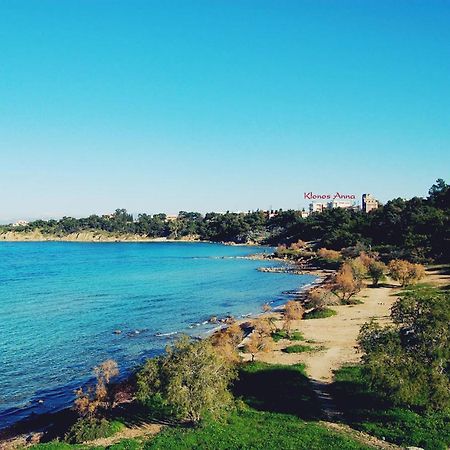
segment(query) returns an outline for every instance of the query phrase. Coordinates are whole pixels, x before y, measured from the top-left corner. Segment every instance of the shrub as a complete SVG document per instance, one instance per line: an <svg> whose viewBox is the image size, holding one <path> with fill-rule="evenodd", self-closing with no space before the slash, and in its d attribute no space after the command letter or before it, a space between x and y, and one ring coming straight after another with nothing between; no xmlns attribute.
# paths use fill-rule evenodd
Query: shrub
<svg viewBox="0 0 450 450"><path fill-rule="evenodd" d="M125 427L121 422L115 421L111 422L103 418L84 417L77 420L65 436L66 441L73 444L80 443L111 436Z"/></svg>
<svg viewBox="0 0 450 450"><path fill-rule="evenodd" d="M217 351L209 340L192 341L185 336L175 342L173 346L167 348L166 354L157 358L147 360L143 367L137 374L137 397L142 403L146 404L158 414L162 412L179 420L197 423L207 416L220 417L231 404L232 399L228 386L236 374L230 362Z"/></svg>
<svg viewBox="0 0 450 450"><path fill-rule="evenodd" d="M308 345L304 345L296 344L298 345L294 345L284 348L282 351L286 353L300 353L312 351L314 350L314 348Z"/></svg>
<svg viewBox="0 0 450 450"><path fill-rule="evenodd" d="M450 321L450 293L427 288L411 290L403 294L392 307L391 316L394 325L382 327L373 322L363 325L359 338L359 344L364 353L363 358L363 370L372 389L388 398L395 404L424 408L430 410L440 410L450 406L450 384L449 375L446 370L450 363L450 331L448 325Z"/></svg>
<svg viewBox="0 0 450 450"><path fill-rule="evenodd" d="M313 310L308 312L304 314L304 320L313 319L318 319L330 317L334 316L338 313L334 310L329 308L324 308L326 309L317 310Z"/></svg>
<svg viewBox="0 0 450 450"><path fill-rule="evenodd" d="M322 310L332 303L331 294L330 290L322 287L316 287L316 288L309 290L307 294L307 300L308 306L317 310Z"/></svg>
<svg viewBox="0 0 450 450"><path fill-rule="evenodd" d="M264 352L269 352L273 347L273 340L267 335L262 333L255 329L250 336L245 346L245 351L251 355L253 363L255 357L257 353Z"/></svg>
<svg viewBox="0 0 450 450"><path fill-rule="evenodd" d="M296 331L294 332L289 336L285 330L278 330L274 332L271 334L272 338L276 343L282 339L288 339L294 341L302 341L305 339L301 332Z"/></svg>
<svg viewBox="0 0 450 450"><path fill-rule="evenodd" d="M368 274L371 278L373 283L373 286L377 286L379 282L379 281L384 279L387 268L382 262L373 260L369 263L368 268Z"/></svg>
<svg viewBox="0 0 450 450"><path fill-rule="evenodd" d="M240 360L237 350L237 346L241 343L244 337L244 334L242 329L237 322L235 322L223 329L218 331L211 336L211 342L216 348L225 358L231 362L235 363Z"/></svg>
<svg viewBox="0 0 450 450"><path fill-rule="evenodd" d="M339 261L341 258L341 254L339 251L326 249L327 248L320 248L317 253L320 258L331 261Z"/></svg>
<svg viewBox="0 0 450 450"><path fill-rule="evenodd" d="M284 328L289 337L291 333L292 322L295 320L299 320L303 317L304 310L300 302L291 300L285 304L283 317L284 319Z"/></svg>
<svg viewBox="0 0 450 450"><path fill-rule="evenodd" d="M74 408L81 417L87 417L92 418L99 414L102 410L106 410L110 408L111 404L111 397L109 389L109 384L111 379L119 374L117 363L113 360L107 360L94 368L93 371L96 377L96 386L90 386L86 389L80 388L75 391L76 397L74 404Z"/></svg>
<svg viewBox="0 0 450 450"><path fill-rule="evenodd" d="M425 270L423 266L419 264L414 264L409 262L405 260L397 260L392 260L389 264L389 271L390 275L394 280L399 281L402 287L411 284L415 283L425 277Z"/></svg>
<svg viewBox="0 0 450 450"><path fill-rule="evenodd" d="M360 271L364 266L360 264L345 262L335 277L332 289L334 294L340 299L343 304L348 303L350 299L360 291L363 285Z"/></svg>
<svg viewBox="0 0 450 450"><path fill-rule="evenodd" d="M364 375L362 366L347 366L335 371L335 381L332 386L335 398L339 406L344 412L346 419L353 427L402 446L415 446L430 450L446 450L450 443L450 419L449 412L440 412L418 413L409 409L394 407L388 402L380 400L376 392L371 390Z"/></svg>

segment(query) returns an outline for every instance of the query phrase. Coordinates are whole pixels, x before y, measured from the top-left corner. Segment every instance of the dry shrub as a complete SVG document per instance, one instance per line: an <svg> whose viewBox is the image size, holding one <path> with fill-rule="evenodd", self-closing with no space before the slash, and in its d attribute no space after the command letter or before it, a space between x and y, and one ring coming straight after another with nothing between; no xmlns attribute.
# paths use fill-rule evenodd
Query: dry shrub
<svg viewBox="0 0 450 450"><path fill-rule="evenodd" d="M400 282L401 286L404 286L415 283L425 277L425 269L423 265L411 263L405 260L396 259L391 261L388 266L390 275L393 279Z"/></svg>
<svg viewBox="0 0 450 450"><path fill-rule="evenodd" d="M341 259L341 253L338 251L328 249L324 248L320 248L317 253L319 257L325 259L330 260L337 261Z"/></svg>

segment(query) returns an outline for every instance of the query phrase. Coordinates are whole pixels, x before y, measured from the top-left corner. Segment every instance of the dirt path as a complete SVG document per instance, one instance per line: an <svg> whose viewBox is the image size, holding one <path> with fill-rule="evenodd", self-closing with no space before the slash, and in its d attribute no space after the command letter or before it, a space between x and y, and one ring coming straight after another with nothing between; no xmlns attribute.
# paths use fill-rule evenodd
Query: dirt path
<svg viewBox="0 0 450 450"><path fill-rule="evenodd" d="M380 287L378 288L364 288L358 296L363 302L362 304L337 306L331 307L337 312L336 316L326 318L296 321L293 325L293 329L301 331L305 338L307 344L313 346L317 351L302 353L283 353L282 349L294 343L286 340L279 341L272 352L258 354L257 359L263 361L271 363L288 364L305 363L308 377L319 382L331 382L333 378L333 371L345 364L357 363L360 359L360 355L357 350L357 339L361 326L372 318L376 318L379 322L388 322L391 307L396 300L395 293L399 291L399 287Z"/></svg>
<svg viewBox="0 0 450 450"><path fill-rule="evenodd" d="M131 428L126 428L123 430L108 438L103 438L88 442L89 446L96 446L107 447L117 443L125 439L147 438L156 434L161 431L162 425L154 424L144 424Z"/></svg>

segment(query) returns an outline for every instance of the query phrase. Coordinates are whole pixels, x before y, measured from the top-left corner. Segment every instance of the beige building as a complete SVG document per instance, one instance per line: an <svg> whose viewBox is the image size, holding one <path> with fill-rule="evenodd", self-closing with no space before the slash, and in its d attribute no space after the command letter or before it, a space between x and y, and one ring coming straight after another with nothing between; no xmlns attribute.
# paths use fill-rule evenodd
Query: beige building
<svg viewBox="0 0 450 450"><path fill-rule="evenodd" d="M326 208L326 203L316 202L311 202L309 206L309 211L310 213L323 212Z"/></svg>
<svg viewBox="0 0 450 450"><path fill-rule="evenodd" d="M368 213L373 210L378 208L379 206L379 202L370 194L363 194L362 197L362 208L363 212Z"/></svg>

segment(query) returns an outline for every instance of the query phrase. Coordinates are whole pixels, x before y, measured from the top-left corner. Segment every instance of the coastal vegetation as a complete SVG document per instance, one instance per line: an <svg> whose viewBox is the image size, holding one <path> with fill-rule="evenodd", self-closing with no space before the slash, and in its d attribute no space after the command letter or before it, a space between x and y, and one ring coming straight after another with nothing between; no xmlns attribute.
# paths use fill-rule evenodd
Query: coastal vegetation
<svg viewBox="0 0 450 450"><path fill-rule="evenodd" d="M274 214L258 211L243 213L208 213L204 215L197 212L180 211L176 217L170 217L164 214L139 214L136 218L124 209L117 209L114 213L106 215L92 215L86 218L63 217L59 220L38 220L20 226L6 225L0 226L0 235L13 232L16 236L39 232L45 238L60 238L89 231L95 232L99 238L107 236L119 239L124 236L135 236L143 238L163 238L201 240L218 242L253 243L280 245L276 255L296 259L315 259L323 267L338 268L341 258L336 252L346 248L359 247L377 252L384 263L393 259L405 259L419 263L434 261L447 261L450 254L450 241L448 235L450 216L450 187L444 180L440 179L430 188L428 198L415 197L409 200L396 198L369 213L341 208L331 209L302 218L302 211L280 210ZM305 246L305 242L313 242L319 253L311 253Z"/></svg>
<svg viewBox="0 0 450 450"><path fill-rule="evenodd" d="M276 256L291 260L300 268L313 267L322 269L323 282L298 299L288 301L280 311L273 311L268 303L263 306L263 315L241 324L231 319L209 338L201 340L182 337L169 346L164 354L146 360L127 381L132 388L128 400L146 419L168 425L155 437L114 444L111 449L195 448L234 449L242 448L355 449L371 448L371 444L358 442L350 436L330 430L317 421L323 417L322 407L302 364L267 364L260 360L275 348L287 358L309 357L324 346L312 347L299 330L298 324L307 319L323 319L338 314L333 304L352 309L365 298L363 289L379 292L397 282L396 298L387 324L372 320L361 327L357 343L362 363L338 369L330 389L345 423L376 437L402 445L415 445L427 449L446 449L450 444L450 339L450 291L419 283L425 276L424 262L448 259L449 186L440 179L430 190L428 199L394 200L369 214L346 210L330 210L304 219L295 211L280 212L270 219L262 212L246 214L216 214L180 213L176 219L168 221L164 215L140 215L136 222L124 209L100 220L97 226L113 221L114 225L103 231L180 238L191 236L210 240L277 243ZM77 391L74 408L79 416L63 437L67 443L82 443L118 432L131 417L117 413L116 402L121 390L110 381L118 374L117 364L109 360L94 369L95 385ZM64 220L64 225L52 221L53 233L76 232L76 222ZM67 448L65 443L55 443L53 447L37 446L41 449ZM93 217L86 227L96 223ZM42 231L47 225L39 223Z"/></svg>
<svg viewBox="0 0 450 450"><path fill-rule="evenodd" d="M450 375L448 371L450 359L450 293L426 286L416 286L402 292L392 308L391 315L392 325L382 326L375 322L370 322L362 327L358 343L363 352L362 370L370 388L390 400L392 404L427 410L442 410L450 408Z"/></svg>
<svg viewBox="0 0 450 450"><path fill-rule="evenodd" d="M208 417L217 418L221 417L233 402L228 387L237 374L231 362L215 350L210 340L203 340L191 341L188 337L184 336L168 347L164 355L147 360L142 368L137 372L137 399L159 416L164 416L184 422L195 424Z"/></svg>

